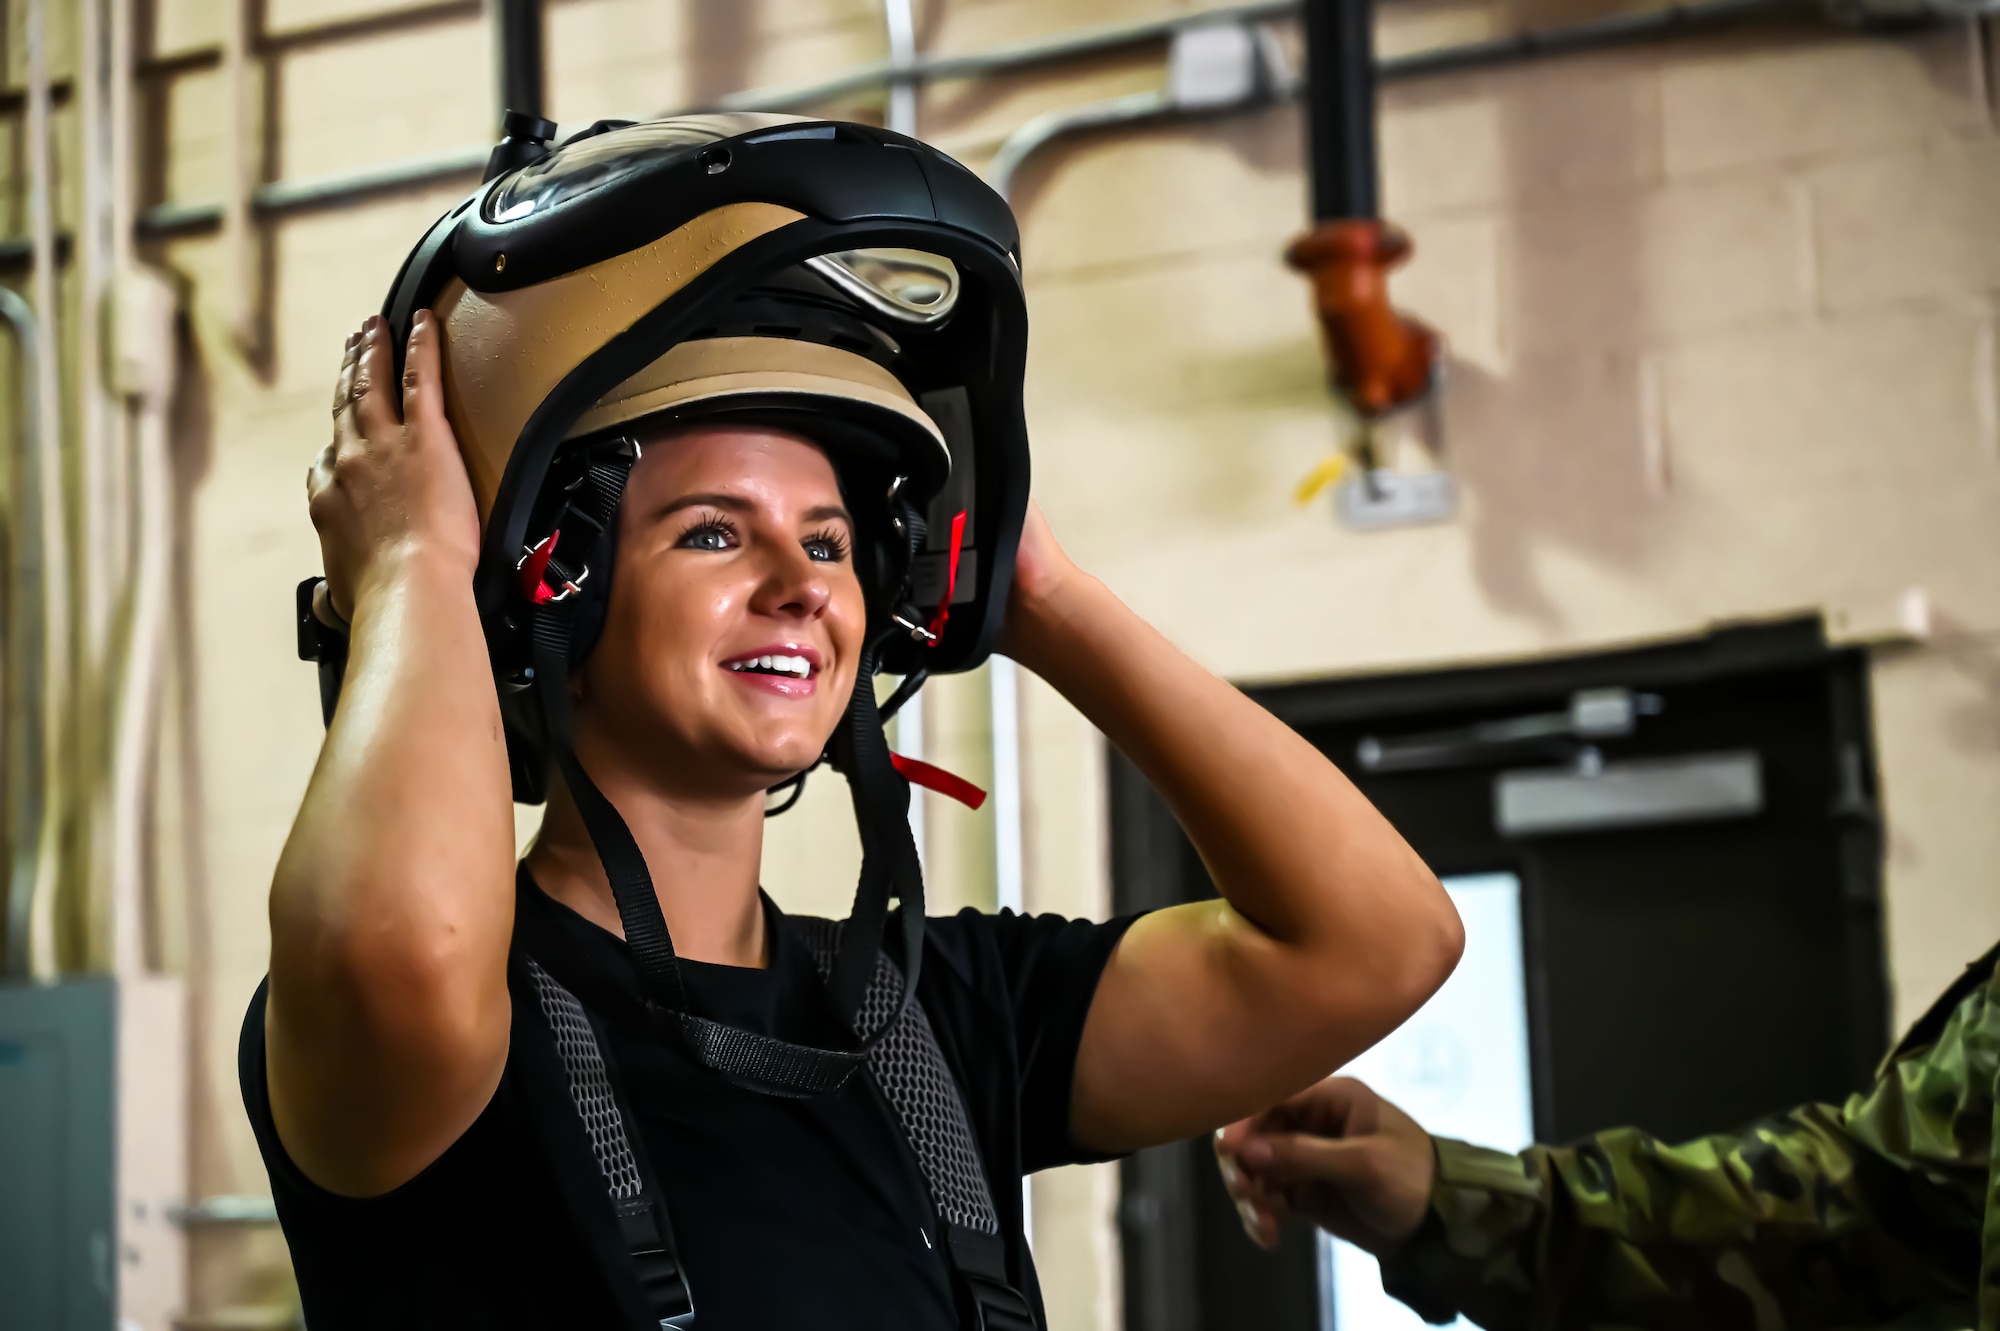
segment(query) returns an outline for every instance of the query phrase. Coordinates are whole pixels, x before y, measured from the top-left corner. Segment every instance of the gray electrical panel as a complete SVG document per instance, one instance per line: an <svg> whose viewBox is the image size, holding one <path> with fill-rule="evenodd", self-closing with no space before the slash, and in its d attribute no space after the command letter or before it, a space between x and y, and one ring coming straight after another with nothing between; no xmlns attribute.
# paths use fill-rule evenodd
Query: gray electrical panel
<svg viewBox="0 0 2000 1331"><path fill-rule="evenodd" d="M0 1331L111 1331L114 1325L115 1090L117 990L109 978L79 978L49 985L0 985Z"/></svg>

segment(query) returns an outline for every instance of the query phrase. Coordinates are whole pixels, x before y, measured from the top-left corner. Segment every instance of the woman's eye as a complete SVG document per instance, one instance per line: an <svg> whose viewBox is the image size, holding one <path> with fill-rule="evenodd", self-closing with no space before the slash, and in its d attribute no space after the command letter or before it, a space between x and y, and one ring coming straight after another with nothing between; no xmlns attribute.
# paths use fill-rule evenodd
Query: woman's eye
<svg viewBox="0 0 2000 1331"><path fill-rule="evenodd" d="M726 526L720 523L705 523L688 530L678 543L681 547L706 551L722 551L732 547L734 533Z"/></svg>
<svg viewBox="0 0 2000 1331"><path fill-rule="evenodd" d="M841 562L848 556L848 541L844 535L835 530L804 539L802 546L814 562Z"/></svg>

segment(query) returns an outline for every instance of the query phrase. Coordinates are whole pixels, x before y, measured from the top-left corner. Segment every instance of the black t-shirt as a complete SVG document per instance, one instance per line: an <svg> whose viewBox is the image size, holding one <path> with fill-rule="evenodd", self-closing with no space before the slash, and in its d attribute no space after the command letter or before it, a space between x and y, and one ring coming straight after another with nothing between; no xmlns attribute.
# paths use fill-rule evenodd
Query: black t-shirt
<svg viewBox="0 0 2000 1331"><path fill-rule="evenodd" d="M933 1209L883 1097L861 1076L831 1096L791 1101L742 1090L698 1065L646 1021L633 960L624 943L543 894L524 878L517 900L516 944L591 1009L629 1101L638 1141L666 1201L701 1331L774 1331L784 1327L953 1330L959 1325ZM343 1199L315 1186L290 1162L272 1127L264 1072L262 987L250 1003L239 1060L242 1086L313 1330L643 1326L604 1269L623 1256L590 1214L604 1186L585 1152L553 1161L533 1118L561 1075L532 1063L539 1009L518 962L509 971L515 998L515 1041L495 1097L465 1134L417 1177L381 1198ZM928 921L919 996L967 1104L1007 1243L1009 1275L1040 1309L1021 1230L1019 1179L1024 1172L1093 1158L1069 1140L1071 1084L1083 1026L1102 968L1130 920L1102 923L968 911ZM709 1017L783 1038L818 1043L833 1039L823 988L808 950L768 901L769 969L682 963L693 1007Z"/></svg>

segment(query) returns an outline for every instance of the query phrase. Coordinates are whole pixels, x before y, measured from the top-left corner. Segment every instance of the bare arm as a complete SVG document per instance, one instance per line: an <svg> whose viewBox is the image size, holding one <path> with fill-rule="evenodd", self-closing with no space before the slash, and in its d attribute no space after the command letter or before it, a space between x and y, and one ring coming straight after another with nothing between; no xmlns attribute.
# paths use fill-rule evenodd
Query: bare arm
<svg viewBox="0 0 2000 1331"><path fill-rule="evenodd" d="M506 1058L510 1013L504 968L512 925L512 818L504 738L470 581L479 543L473 495L441 404L435 320L419 316L398 411L387 328L374 318L348 352L336 397L335 440L314 465L308 484L334 611L352 620L351 648L341 700L276 873L270 901L272 948L265 1030L270 1107L286 1151L309 1177L336 1194L378 1195L412 1178L465 1130L492 1096Z"/></svg>
<svg viewBox="0 0 2000 1331"><path fill-rule="evenodd" d="M1013 655L1059 690L1149 777L1189 835L1223 899L1159 911L1136 923L1109 961L1085 1026L1072 1103L1073 1133L1082 1145L1115 1152L1185 1137L1254 1113L1316 1081L1394 1029L1443 984L1462 949L1462 930L1444 889L1399 835L1328 760L1286 725L1187 657L1060 553L1038 512L1030 511L1007 633Z"/></svg>

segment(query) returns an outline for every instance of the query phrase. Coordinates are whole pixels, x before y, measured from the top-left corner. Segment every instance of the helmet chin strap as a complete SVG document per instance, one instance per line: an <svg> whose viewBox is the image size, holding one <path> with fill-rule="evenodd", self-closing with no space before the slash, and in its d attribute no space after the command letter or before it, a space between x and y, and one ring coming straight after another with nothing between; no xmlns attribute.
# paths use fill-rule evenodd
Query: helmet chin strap
<svg viewBox="0 0 2000 1331"><path fill-rule="evenodd" d="M843 1085L897 1021L887 1021L866 1041L844 1050L817 1049L719 1023L692 1012L674 948L644 857L624 820L577 760L568 687L569 601L547 602L535 610L533 660L551 754L555 757L610 882L628 945L638 965L648 1009L656 1021L672 1029L696 1060L746 1088L772 1095L798 1098L833 1092ZM909 785L893 766L872 693L872 649L865 653L857 683L832 746L835 764L848 776L864 857L851 917L842 928L836 960L827 985L842 1026L851 1033L875 968L892 895L901 903L903 989L896 1017L915 995L923 953L924 901L922 877L908 822Z"/></svg>
<svg viewBox="0 0 2000 1331"><path fill-rule="evenodd" d="M680 967L645 858L620 813L585 772L574 751L574 721L568 685L579 598L566 592L547 595L546 573L579 584L589 573L556 568L554 535L523 558L523 595L533 606L531 661L547 740L609 880L628 945L638 965L648 1009L656 1021L672 1030L697 1061L749 1089L778 1096L802 1097L828 1093L841 1087L898 1020L885 1021L866 1042L844 1050L820 1049L717 1023L691 1010ZM836 959L827 983L840 1024L851 1034L877 964L891 897L901 902L903 990L895 1017L911 1002L921 972L925 889L908 819L909 784L893 763L872 686L880 638L863 649L853 690L828 754L848 780L863 847L862 867L851 917L842 928ZM573 488L557 524L591 530L597 538L589 556L600 564L610 558L610 534L630 464L593 465Z"/></svg>

